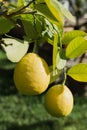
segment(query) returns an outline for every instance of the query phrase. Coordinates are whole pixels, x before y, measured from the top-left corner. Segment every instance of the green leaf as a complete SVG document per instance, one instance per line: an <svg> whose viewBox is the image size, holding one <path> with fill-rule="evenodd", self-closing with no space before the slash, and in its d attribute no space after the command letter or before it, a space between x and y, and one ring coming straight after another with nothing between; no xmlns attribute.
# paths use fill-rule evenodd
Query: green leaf
<svg viewBox="0 0 87 130"><path fill-rule="evenodd" d="M55 32L54 27L46 18L45 20L45 29L42 34L43 36L44 34L47 38L47 39L51 38L50 39L54 40L54 34Z"/></svg>
<svg viewBox="0 0 87 130"><path fill-rule="evenodd" d="M10 21L3 17L0 17L0 34L3 34L9 32L14 26Z"/></svg>
<svg viewBox="0 0 87 130"><path fill-rule="evenodd" d="M58 51L58 46L57 48L58 40L58 34L55 32L53 45L53 71L56 67L56 59Z"/></svg>
<svg viewBox="0 0 87 130"><path fill-rule="evenodd" d="M49 20L53 23L56 23L57 21L53 14L52 14L46 4L36 4L35 3L34 8L38 11Z"/></svg>
<svg viewBox="0 0 87 130"><path fill-rule="evenodd" d="M5 44L1 44L6 53L8 59L12 62L17 62L25 55L27 51L29 46L28 42L17 39L8 38L4 38L2 39Z"/></svg>
<svg viewBox="0 0 87 130"><path fill-rule="evenodd" d="M24 27L25 33L29 40L34 41L32 40L36 40L40 38L43 30L44 30L44 18L42 16L38 15L37 14L33 16L34 15L29 14L25 14L23 15L22 15L21 19Z"/></svg>
<svg viewBox="0 0 87 130"><path fill-rule="evenodd" d="M37 3L44 3L44 0L37 0Z"/></svg>
<svg viewBox="0 0 87 130"><path fill-rule="evenodd" d="M69 69L67 73L69 76L78 81L85 82L87 82L87 64L79 63L81 64L78 64Z"/></svg>
<svg viewBox="0 0 87 130"><path fill-rule="evenodd" d="M53 24L49 21L47 20L49 19L45 19L45 29L42 33L43 36L44 34L44 37L48 43L51 43L49 44L53 45L54 41L55 30L61 37L62 33L62 28L60 24L55 25L57 24Z"/></svg>
<svg viewBox="0 0 87 130"><path fill-rule="evenodd" d="M17 3L19 7L22 6L24 6L24 0L18 0L18 3Z"/></svg>
<svg viewBox="0 0 87 130"><path fill-rule="evenodd" d="M36 24L35 25L36 31L39 37L41 36L42 32L45 28L44 27L44 22L45 22L44 18L40 15L36 14L38 15L35 15L35 20Z"/></svg>
<svg viewBox="0 0 87 130"><path fill-rule="evenodd" d="M63 34L62 39L62 43L66 45L66 44L70 44L68 43L70 42L75 38L79 36L85 37L87 34L87 33L84 32L79 30L72 30L74 31L67 32Z"/></svg>
<svg viewBox="0 0 87 130"><path fill-rule="evenodd" d="M55 7L59 7L62 14L69 20L74 23L75 23L75 17L71 14L69 10L64 7L61 3L56 0L54 0L54 1L56 5Z"/></svg>
<svg viewBox="0 0 87 130"><path fill-rule="evenodd" d="M86 40L82 37L78 37L76 38L70 42L71 43L67 46L66 51L66 57L71 58L75 58L83 54L83 52L84 54L87 49L87 40Z"/></svg>
<svg viewBox="0 0 87 130"><path fill-rule="evenodd" d="M36 32L34 26L34 19L33 15L29 15L26 14L22 15L21 19L22 21L22 25L23 23L25 33L29 40L36 39Z"/></svg>
<svg viewBox="0 0 87 130"><path fill-rule="evenodd" d="M60 7L57 0L45 0L46 3L49 9L54 16L58 21L59 22L63 25L64 25L64 20L63 15L60 9Z"/></svg>
<svg viewBox="0 0 87 130"><path fill-rule="evenodd" d="M56 65L57 69L61 70L62 69L64 68L66 64L66 60L64 51L60 49L58 53L57 54L56 61Z"/></svg>
<svg viewBox="0 0 87 130"><path fill-rule="evenodd" d="M64 24L63 16L65 16L69 21L70 19L70 21L75 23L75 17L70 13L71 12L67 10L61 3L56 0L45 0L46 3L51 12L55 17L61 24Z"/></svg>

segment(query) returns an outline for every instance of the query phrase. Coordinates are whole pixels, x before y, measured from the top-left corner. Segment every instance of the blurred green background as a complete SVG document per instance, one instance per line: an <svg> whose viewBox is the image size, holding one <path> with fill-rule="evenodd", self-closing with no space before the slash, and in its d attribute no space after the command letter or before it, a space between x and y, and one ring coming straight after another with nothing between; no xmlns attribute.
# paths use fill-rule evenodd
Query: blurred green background
<svg viewBox="0 0 87 130"><path fill-rule="evenodd" d="M81 98L75 97L75 104L74 108L72 112L68 117L60 118L54 118L49 115L46 111L44 107L44 105L43 96L37 97L30 97L24 96L26 97L16 94L18 95L0 96L0 130L86 130L87 128L87 99L84 97L79 97Z"/></svg>

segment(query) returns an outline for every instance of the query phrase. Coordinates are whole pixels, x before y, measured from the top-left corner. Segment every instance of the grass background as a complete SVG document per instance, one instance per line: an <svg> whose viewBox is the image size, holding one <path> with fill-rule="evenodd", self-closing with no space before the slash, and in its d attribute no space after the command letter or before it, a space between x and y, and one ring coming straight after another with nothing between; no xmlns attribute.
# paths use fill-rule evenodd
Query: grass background
<svg viewBox="0 0 87 130"><path fill-rule="evenodd" d="M44 107L44 95L38 96L40 97L36 96L32 97L33 96L22 96L18 94L17 95L1 96L0 97L0 130L46 130L44 129L49 130L87 130L87 98L85 97L80 97L76 96L75 99L75 103L74 108L72 112L69 116L61 118L55 118L49 115L46 111Z"/></svg>

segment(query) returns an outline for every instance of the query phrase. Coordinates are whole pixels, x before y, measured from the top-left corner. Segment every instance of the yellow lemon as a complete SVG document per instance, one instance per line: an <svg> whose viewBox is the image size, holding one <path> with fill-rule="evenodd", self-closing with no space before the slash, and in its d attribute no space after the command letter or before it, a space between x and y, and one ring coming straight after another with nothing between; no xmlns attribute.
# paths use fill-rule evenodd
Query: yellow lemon
<svg viewBox="0 0 87 130"><path fill-rule="evenodd" d="M49 113L53 116L55 117L66 116L70 114L73 108L73 96L71 92L67 86L63 85L54 85L53 87L49 88L49 89L46 94L45 97L45 105L46 109L48 112Z"/></svg>
<svg viewBox="0 0 87 130"><path fill-rule="evenodd" d="M40 94L46 90L49 84L50 80L50 74L48 66L45 60L36 54L34 53L29 53L25 55L17 64L14 71L14 81L15 85L19 91L23 94L31 95L35 95Z"/></svg>

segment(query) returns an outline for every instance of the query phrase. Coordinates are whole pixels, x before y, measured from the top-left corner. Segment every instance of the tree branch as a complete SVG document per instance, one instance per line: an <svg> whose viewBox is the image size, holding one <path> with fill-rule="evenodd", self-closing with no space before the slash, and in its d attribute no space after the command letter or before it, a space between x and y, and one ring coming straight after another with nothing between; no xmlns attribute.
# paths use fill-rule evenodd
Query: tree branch
<svg viewBox="0 0 87 130"><path fill-rule="evenodd" d="M31 6L29 5L35 1L36 0L33 0L31 1L26 5L22 7L18 10L17 11L10 14L7 16L11 17L18 14L23 11L23 10L29 6Z"/></svg>

